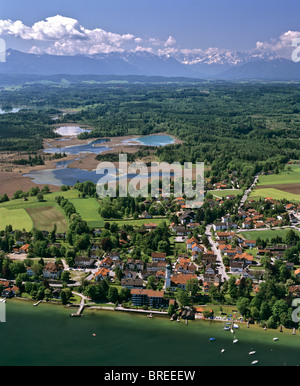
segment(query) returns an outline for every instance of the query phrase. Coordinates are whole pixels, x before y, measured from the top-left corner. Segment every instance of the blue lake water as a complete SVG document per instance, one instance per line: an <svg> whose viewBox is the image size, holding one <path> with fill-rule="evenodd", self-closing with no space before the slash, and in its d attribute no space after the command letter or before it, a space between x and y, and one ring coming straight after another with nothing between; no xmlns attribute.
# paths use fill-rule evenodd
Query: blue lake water
<svg viewBox="0 0 300 386"><path fill-rule="evenodd" d="M49 147L45 149L44 150L45 153L52 153L50 154L59 153L64 153L72 155L78 155L82 153L92 153L99 154L104 151L109 150L110 150L108 147L104 146L97 146L105 142L109 142L109 140L105 139L98 139L85 144L61 147Z"/></svg>
<svg viewBox="0 0 300 386"><path fill-rule="evenodd" d="M98 182L101 177L106 176L108 181L112 181L116 178L115 174L111 174L111 170L106 170L102 172L98 170L90 171L78 168L70 168L68 167L74 160L61 160L56 163L56 169L51 169L39 170L23 175L25 177L30 177L32 181L37 184L48 184L57 186L66 185L72 186L78 182L90 181L96 183ZM43 151L46 153L63 153L73 155L78 155L86 153L90 153L99 154L104 151L112 150L106 146L102 146L100 145L110 141L107 139L97 139L87 143L80 145L60 147L54 147L50 146ZM142 145L153 146L164 146L172 143L175 141L172 137L165 135L152 135L150 136L138 137L133 140L122 142L122 144L136 145L139 141ZM122 178L132 178L140 174L128 174ZM148 174L143 177L147 178ZM135 143L131 143L131 141L135 141Z"/></svg>
<svg viewBox="0 0 300 386"><path fill-rule="evenodd" d="M147 146L157 146L155 147L170 145L168 144L172 144L175 142L173 138L171 136L167 135L147 135L149 136L144 136L135 138L128 140L122 142L127 144L125 145L137 145L136 141L137 142L142 145Z"/></svg>

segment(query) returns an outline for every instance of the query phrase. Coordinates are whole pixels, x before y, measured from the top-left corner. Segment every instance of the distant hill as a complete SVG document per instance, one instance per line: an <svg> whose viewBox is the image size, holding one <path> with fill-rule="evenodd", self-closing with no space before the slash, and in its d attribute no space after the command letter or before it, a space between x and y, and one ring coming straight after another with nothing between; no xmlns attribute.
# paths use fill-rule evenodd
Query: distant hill
<svg viewBox="0 0 300 386"><path fill-rule="evenodd" d="M238 53L212 55L208 57L188 57L164 55L160 56L147 52L131 52L88 55L63 56L43 54L31 54L9 49L6 56L6 62L0 63L0 77L16 74L40 76L51 76L61 74L67 75L128 76L167 77L181 77L208 80L249 80L300 81L300 63L296 63L291 60L281 58L260 56Z"/></svg>

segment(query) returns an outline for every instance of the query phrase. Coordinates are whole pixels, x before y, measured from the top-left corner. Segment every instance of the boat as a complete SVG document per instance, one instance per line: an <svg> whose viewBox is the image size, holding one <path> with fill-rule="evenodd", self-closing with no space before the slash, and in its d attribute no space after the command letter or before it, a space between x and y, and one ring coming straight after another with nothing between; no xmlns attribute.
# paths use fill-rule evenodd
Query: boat
<svg viewBox="0 0 300 386"><path fill-rule="evenodd" d="M178 322L180 322L180 318L178 316L177 321Z"/></svg>
<svg viewBox="0 0 300 386"><path fill-rule="evenodd" d="M233 324L233 328L238 329L240 327L236 324Z"/></svg>
<svg viewBox="0 0 300 386"><path fill-rule="evenodd" d="M274 337L273 340L273 341L277 341L278 339L278 337Z"/></svg>
<svg viewBox="0 0 300 386"><path fill-rule="evenodd" d="M94 333L91 335L96 336L96 334Z"/></svg>
<svg viewBox="0 0 300 386"><path fill-rule="evenodd" d="M238 341L238 339L234 339L233 342L233 343L237 343Z"/></svg>
<svg viewBox="0 0 300 386"><path fill-rule="evenodd" d="M147 315L148 318L152 318L153 317L152 313L151 313Z"/></svg>
<svg viewBox="0 0 300 386"><path fill-rule="evenodd" d="M221 353L224 353L225 351L225 349L223 349L222 348Z"/></svg>
<svg viewBox="0 0 300 386"><path fill-rule="evenodd" d="M251 351L250 350L249 355L252 355L256 353L256 351Z"/></svg>
<svg viewBox="0 0 300 386"><path fill-rule="evenodd" d="M230 330L229 326L225 326L224 329L224 330L228 331L226 330Z"/></svg>
<svg viewBox="0 0 300 386"><path fill-rule="evenodd" d="M214 339L213 337L208 340L210 341L215 341L215 337Z"/></svg>
<svg viewBox="0 0 300 386"><path fill-rule="evenodd" d="M254 365L258 363L258 360L253 360L255 361L251 362L251 365Z"/></svg>

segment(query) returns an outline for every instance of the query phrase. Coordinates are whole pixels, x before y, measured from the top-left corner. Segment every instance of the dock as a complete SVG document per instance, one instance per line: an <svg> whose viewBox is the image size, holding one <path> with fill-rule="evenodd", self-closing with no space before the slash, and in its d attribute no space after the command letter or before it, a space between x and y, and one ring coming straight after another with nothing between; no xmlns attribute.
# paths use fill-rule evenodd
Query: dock
<svg viewBox="0 0 300 386"><path fill-rule="evenodd" d="M71 313L70 316L74 316L77 317L81 316L83 310L85 306L84 304L80 304L80 305L76 313Z"/></svg>

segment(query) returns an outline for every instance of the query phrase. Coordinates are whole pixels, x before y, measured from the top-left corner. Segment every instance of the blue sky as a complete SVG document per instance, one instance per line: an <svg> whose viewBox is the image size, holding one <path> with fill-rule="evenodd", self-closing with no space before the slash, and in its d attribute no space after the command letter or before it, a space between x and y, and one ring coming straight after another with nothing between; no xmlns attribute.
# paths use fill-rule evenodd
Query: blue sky
<svg viewBox="0 0 300 386"><path fill-rule="evenodd" d="M14 22L19 19L27 27L31 27L36 23L57 15L76 20L80 26L89 31L100 29L122 36L131 35L143 41L143 47L150 49L150 40L157 48L161 42L160 48L168 46L183 49L206 49L210 47L215 47L232 50L247 50L254 49L257 41L266 42L278 38L288 31L300 31L300 4L299 0L259 0L156 0L71 0L0 0L0 20L5 21L10 20ZM46 39L30 39L14 35L11 28L9 32L1 31L1 36L5 35L8 47L29 49L33 46L47 46ZM173 40L171 44L166 43L170 35ZM69 44L67 40L63 40L65 44Z"/></svg>

